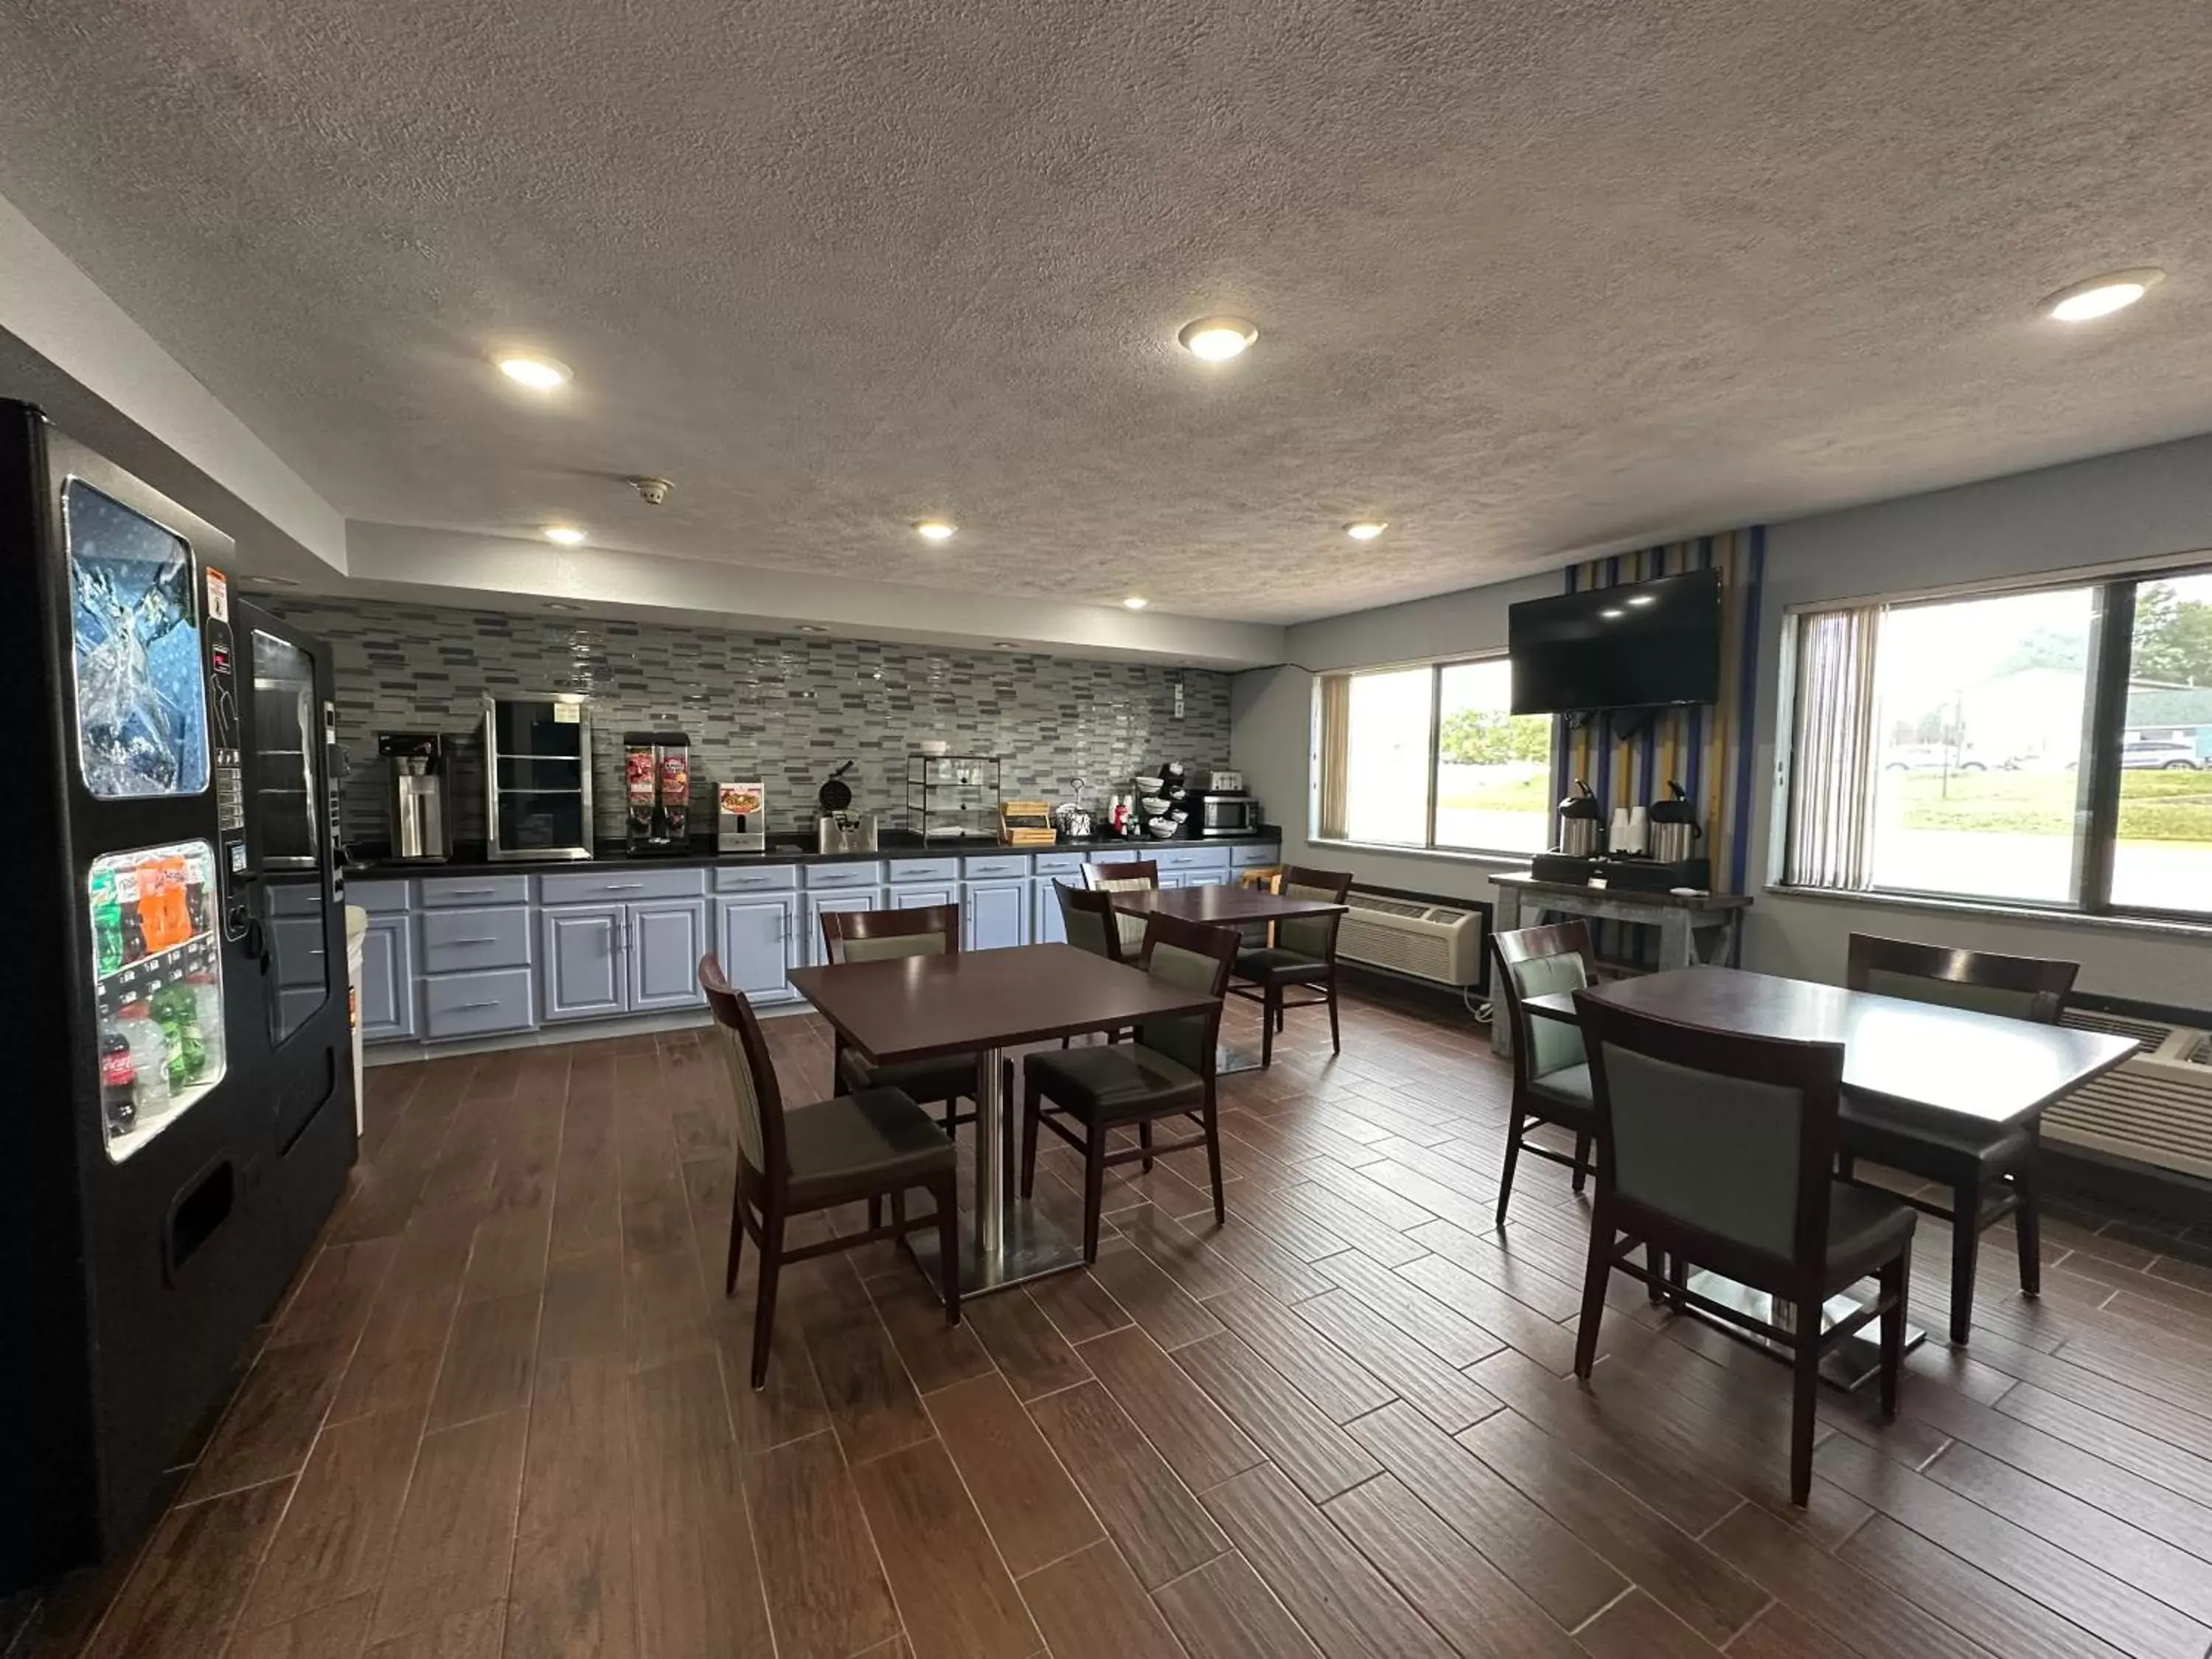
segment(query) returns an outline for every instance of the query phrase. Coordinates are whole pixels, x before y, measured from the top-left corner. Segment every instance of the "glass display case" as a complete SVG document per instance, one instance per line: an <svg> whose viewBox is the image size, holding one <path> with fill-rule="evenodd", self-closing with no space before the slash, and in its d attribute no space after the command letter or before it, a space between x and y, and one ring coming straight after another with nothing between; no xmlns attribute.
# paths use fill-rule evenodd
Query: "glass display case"
<svg viewBox="0 0 2212 1659"><path fill-rule="evenodd" d="M222 963L216 930L217 885L214 850L207 841L192 841L98 856L90 865L87 896L99 1020L98 1093L106 1154L118 1163L131 1156L213 1089L226 1073Z"/></svg>
<svg viewBox="0 0 2212 1659"><path fill-rule="evenodd" d="M591 719L586 699L574 694L553 694L540 697L484 697L488 855L493 859L589 859L594 852Z"/></svg>

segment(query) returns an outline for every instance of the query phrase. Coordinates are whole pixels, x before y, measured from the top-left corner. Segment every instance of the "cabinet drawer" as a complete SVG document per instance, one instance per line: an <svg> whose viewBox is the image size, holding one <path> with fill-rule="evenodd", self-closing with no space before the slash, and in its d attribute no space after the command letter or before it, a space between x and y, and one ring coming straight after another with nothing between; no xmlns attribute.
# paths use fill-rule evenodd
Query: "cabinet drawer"
<svg viewBox="0 0 2212 1659"><path fill-rule="evenodd" d="M423 1034L428 1041L534 1029L536 1023L532 972L526 967L489 971L449 975L422 981Z"/></svg>
<svg viewBox="0 0 2212 1659"><path fill-rule="evenodd" d="M267 896L267 914L272 917L320 917L325 899L319 879L289 880L277 878L265 880L264 884Z"/></svg>
<svg viewBox="0 0 2212 1659"><path fill-rule="evenodd" d="M926 881L940 883L955 881L958 878L960 860L953 858L893 859L887 863L888 880L893 884Z"/></svg>
<svg viewBox="0 0 2212 1659"><path fill-rule="evenodd" d="M967 856L961 860L963 877L969 879L1017 878L1030 874L1030 860L1027 854Z"/></svg>
<svg viewBox="0 0 2212 1659"><path fill-rule="evenodd" d="M870 888L880 886L884 880L883 866L876 861L854 862L807 866L804 870L804 884L810 890Z"/></svg>
<svg viewBox="0 0 2212 1659"><path fill-rule="evenodd" d="M718 892L780 891L794 890L798 884L798 871L796 866L786 865L774 866L717 866L713 872L713 889Z"/></svg>
<svg viewBox="0 0 2212 1659"><path fill-rule="evenodd" d="M426 908L471 905L526 903L530 897L530 876L513 875L423 878L419 884L421 902Z"/></svg>
<svg viewBox="0 0 2212 1659"><path fill-rule="evenodd" d="M420 927L421 970L428 975L457 970L528 966L532 961L532 912L526 905L482 908L448 908L424 914Z"/></svg>
<svg viewBox="0 0 2212 1659"><path fill-rule="evenodd" d="M701 866L678 868L639 869L624 868L552 873L540 877L540 897L545 904L576 902L627 902L650 899L703 896L707 891L708 871Z"/></svg>
<svg viewBox="0 0 2212 1659"><path fill-rule="evenodd" d="M410 903L410 884L405 880L384 880L374 881L348 880L344 889L345 902L357 906L372 915L404 914Z"/></svg>
<svg viewBox="0 0 2212 1659"><path fill-rule="evenodd" d="M1280 848L1279 843L1237 844L1228 848L1231 866L1238 869L1272 866L1280 862Z"/></svg>
<svg viewBox="0 0 2212 1659"><path fill-rule="evenodd" d="M1064 876L1078 873L1087 855L1079 853L1049 853L1034 855L1033 872L1039 876Z"/></svg>
<svg viewBox="0 0 2212 1659"><path fill-rule="evenodd" d="M1224 870L1230 867L1230 854L1227 848L1173 848L1163 847L1154 854L1161 869L1178 871Z"/></svg>

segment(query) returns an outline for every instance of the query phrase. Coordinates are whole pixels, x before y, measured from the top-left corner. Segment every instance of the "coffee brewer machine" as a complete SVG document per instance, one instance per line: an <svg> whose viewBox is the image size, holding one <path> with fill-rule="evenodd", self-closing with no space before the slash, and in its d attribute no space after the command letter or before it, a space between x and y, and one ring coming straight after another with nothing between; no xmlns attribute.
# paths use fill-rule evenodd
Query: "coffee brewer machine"
<svg viewBox="0 0 2212 1659"><path fill-rule="evenodd" d="M443 738L437 733L386 732L377 735L377 752L390 766L390 792L387 800L390 857L396 860L438 862L450 858L452 848L451 822L445 798Z"/></svg>
<svg viewBox="0 0 2212 1659"><path fill-rule="evenodd" d="M679 732L625 733L625 794L627 847L630 854L688 851L690 780L688 736Z"/></svg>

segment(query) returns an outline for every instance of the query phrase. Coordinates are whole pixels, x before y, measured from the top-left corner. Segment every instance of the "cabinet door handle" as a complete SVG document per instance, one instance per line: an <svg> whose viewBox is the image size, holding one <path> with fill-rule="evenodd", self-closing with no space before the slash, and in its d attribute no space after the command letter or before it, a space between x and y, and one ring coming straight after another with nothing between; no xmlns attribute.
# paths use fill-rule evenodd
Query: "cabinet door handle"
<svg viewBox="0 0 2212 1659"><path fill-rule="evenodd" d="M497 1000L484 1000L453 1005L447 1012L463 1012L483 1010L495 1008L501 1006Z"/></svg>
<svg viewBox="0 0 2212 1659"><path fill-rule="evenodd" d="M447 889L451 896L490 896L495 893L496 890L489 888Z"/></svg>
<svg viewBox="0 0 2212 1659"><path fill-rule="evenodd" d="M644 884L641 883L629 883L616 884L605 884L605 891L628 891L641 890Z"/></svg>
<svg viewBox="0 0 2212 1659"><path fill-rule="evenodd" d="M452 939L446 942L451 945L484 945L499 944L500 940L495 938L469 938Z"/></svg>

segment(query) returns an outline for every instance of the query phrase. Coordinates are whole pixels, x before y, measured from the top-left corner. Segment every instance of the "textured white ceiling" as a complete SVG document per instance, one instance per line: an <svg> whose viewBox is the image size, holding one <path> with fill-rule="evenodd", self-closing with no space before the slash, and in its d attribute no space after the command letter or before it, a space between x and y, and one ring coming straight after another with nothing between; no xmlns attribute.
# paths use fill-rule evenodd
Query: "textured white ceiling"
<svg viewBox="0 0 2212 1659"><path fill-rule="evenodd" d="M831 0L733 6L722 0L13 0L0 10L0 190L345 515L503 534L570 516L615 546L788 570L1076 599L1146 592L1161 610L1275 622L1490 580L1579 548L1917 489L2212 428L2212 6L2168 0L1668 0L1668 3L1329 0ZM2033 316L2039 295L2097 270L2144 263L2172 273L2150 302L2101 326L2064 331ZM498 343L533 343L575 366L578 385L550 403L507 389L483 363ZM1209 370L1173 348L1178 325L1215 310L1253 317L1263 333L1246 361ZM678 481L670 506L649 513L613 480L643 470ZM926 550L906 524L942 512L964 526L945 550ZM1337 526L1370 513L1394 521L1382 541L1355 547Z"/></svg>

